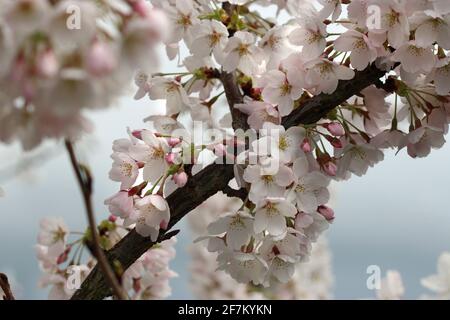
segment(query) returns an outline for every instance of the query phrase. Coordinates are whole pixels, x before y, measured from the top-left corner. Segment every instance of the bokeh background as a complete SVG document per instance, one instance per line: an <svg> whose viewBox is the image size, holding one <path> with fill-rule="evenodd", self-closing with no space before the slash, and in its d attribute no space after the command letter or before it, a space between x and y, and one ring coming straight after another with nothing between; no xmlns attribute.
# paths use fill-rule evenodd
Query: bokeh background
<svg viewBox="0 0 450 320"><path fill-rule="evenodd" d="M425 159L410 159L403 150L398 154L387 152L383 161L361 178L354 177L348 181L333 185L336 218L327 235L332 253L335 279L334 297L341 299L373 298L375 294L366 287L366 270L369 265L378 265L384 274L389 268L399 270L402 274L406 290L406 298L416 298L426 290L420 286L420 278L435 273L437 258L442 251L450 251L450 145L446 145L443 149L435 151ZM19 145L5 146L0 144L0 186L5 190L5 197L0 199L0 270L13 277L19 298L34 299L45 299L48 291L36 287L40 273L34 250L40 219L47 216L62 216L72 230L83 231L86 225L85 215L79 191L63 145L50 142L31 153L23 154ZM106 218L109 214L102 201L118 190L118 184L108 180L112 140L126 136L126 128L145 128L142 118L163 111L162 103L145 99L138 101L124 97L116 106L107 110L94 112L87 115L95 125L95 133L84 138L78 149L81 159L89 164L95 176L95 207L98 220ZM172 299L193 299L189 285L188 267L190 263L187 248L192 239L187 223L183 221L176 227L182 230L178 237L177 256L171 266L180 276L171 281L173 290ZM178 69L162 61L162 70L171 72Z"/></svg>

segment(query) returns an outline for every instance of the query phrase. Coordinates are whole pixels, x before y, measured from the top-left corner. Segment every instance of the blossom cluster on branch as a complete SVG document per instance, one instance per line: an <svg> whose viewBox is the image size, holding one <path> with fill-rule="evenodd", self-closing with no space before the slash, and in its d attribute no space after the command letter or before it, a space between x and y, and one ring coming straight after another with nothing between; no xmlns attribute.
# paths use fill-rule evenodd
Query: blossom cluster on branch
<svg viewBox="0 0 450 320"><path fill-rule="evenodd" d="M179 1L152 1L154 6L165 13L171 27L165 42L169 59L178 59L185 70L173 73L138 73L136 99L165 100L166 114L147 118L153 128L131 131L129 139L114 142L112 179L121 183L121 191L107 200L111 213L126 219L143 236L156 240L159 232L167 228L170 217L169 206L164 200L176 187L183 187L191 177L193 169L211 162L233 164L236 178L230 183L230 188L246 193L207 227L208 250L217 253L218 266L239 282L265 286L288 282L294 274L297 263L308 260L313 244L334 219L334 211L327 205L329 198L328 186L331 180L345 180L354 175L361 176L384 158L384 149L405 149L411 157L425 157L434 149L442 147L450 120L448 34L450 30L450 5L437 1L394 1L372 0L300 2L296 1ZM332 95L341 83L374 66L388 75L347 99L340 101L318 121L285 125L287 119L315 97ZM279 11L286 10L291 17L285 24L264 16L260 5L277 4ZM196 125L200 120L203 129L200 138L196 138ZM229 110L223 112L223 94L227 99Z"/></svg>
<svg viewBox="0 0 450 320"><path fill-rule="evenodd" d="M212 254L200 243L193 244L190 248L191 257L190 282L193 294L199 299L231 299L235 300L258 299L285 299L289 300L310 299L330 299L332 295L333 279L330 250L325 239L321 238L313 247L310 259L307 263L297 265L295 272L291 280L285 284L281 283L268 288L237 282L224 272L217 269L216 255ZM216 220L217 212L224 212L232 205L235 200L219 192L194 210L188 217L190 226L195 236L200 236L205 233L209 224Z"/></svg>

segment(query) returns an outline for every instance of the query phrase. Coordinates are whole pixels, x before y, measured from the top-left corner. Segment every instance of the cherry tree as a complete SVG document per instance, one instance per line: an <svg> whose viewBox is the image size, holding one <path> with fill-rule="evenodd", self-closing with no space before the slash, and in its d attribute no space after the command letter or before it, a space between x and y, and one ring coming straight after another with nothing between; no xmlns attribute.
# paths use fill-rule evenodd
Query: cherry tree
<svg viewBox="0 0 450 320"><path fill-rule="evenodd" d="M120 299L160 299L170 295L169 279L177 275L168 267L175 254L175 225L188 214L193 217L206 209L208 216L193 224L199 243L193 251L194 264L216 265L220 273L216 275L217 297L328 298L332 281L327 268L329 257L322 234L336 218L330 202L330 182L344 182L354 175L361 176L383 159L385 149L405 150L411 158L425 157L444 145L450 119L450 5L447 1L329 0L310 1L286 0L103 0L99 1L41 0L1 0L0 25L0 102L0 140L4 143L20 142L24 150L31 150L46 140L64 140L82 195L90 228L78 237L60 218L42 219L36 252L43 274L40 285L51 287L50 299L102 299L113 296ZM111 106L126 90L134 76L137 100L146 99L148 106L163 100L165 113L146 117L146 127L128 129L112 143L110 179L118 183L117 193L104 201L111 215L97 225L92 203L93 173L78 158L74 144L82 135L94 129L83 111ZM441 257L439 274L422 281L430 289L448 296L448 256ZM401 297L402 286L398 276L390 272L379 293L379 298ZM164 72L157 67L161 47L176 68L176 72ZM228 278L239 283L239 294L230 297L225 286ZM308 282L317 268L324 279L321 283ZM196 291L201 298L205 289L211 283L201 283ZM309 259L325 261L307 268ZM85 247L91 257L81 259ZM222 206L213 204L220 195ZM192 267L193 277L201 278ZM260 288L257 294L248 288Z"/></svg>

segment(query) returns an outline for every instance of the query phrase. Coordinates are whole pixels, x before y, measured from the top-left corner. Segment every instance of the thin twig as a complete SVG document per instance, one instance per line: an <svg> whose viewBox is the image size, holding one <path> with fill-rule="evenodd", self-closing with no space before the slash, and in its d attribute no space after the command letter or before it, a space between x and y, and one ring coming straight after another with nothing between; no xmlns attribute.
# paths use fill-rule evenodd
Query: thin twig
<svg viewBox="0 0 450 320"><path fill-rule="evenodd" d="M0 287L3 291L4 293L3 299L6 300L15 300L15 298L11 290L8 278L4 273L0 273Z"/></svg>
<svg viewBox="0 0 450 320"><path fill-rule="evenodd" d="M87 169L79 164L74 151L72 143L66 138L65 145L69 155L72 166L76 175L77 180L81 190L91 233L93 242L93 251L98 263L114 293L116 297L122 300L127 300L128 296L124 291L119 282L116 275L108 261L103 250L100 246L100 238L98 232L92 205L92 201L91 197L92 193L92 178Z"/></svg>

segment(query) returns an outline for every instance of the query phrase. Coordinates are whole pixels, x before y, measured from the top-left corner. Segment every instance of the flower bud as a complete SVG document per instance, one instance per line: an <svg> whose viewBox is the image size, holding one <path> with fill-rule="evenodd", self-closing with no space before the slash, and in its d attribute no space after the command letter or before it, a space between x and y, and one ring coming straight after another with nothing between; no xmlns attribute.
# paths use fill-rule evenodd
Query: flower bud
<svg viewBox="0 0 450 320"><path fill-rule="evenodd" d="M340 139L327 135L326 134L326 138L334 148L339 149L340 149L344 146L343 145Z"/></svg>
<svg viewBox="0 0 450 320"><path fill-rule="evenodd" d="M312 148L310 142L308 138L305 138L302 142L300 146L300 148L301 148L303 152L308 153L312 151Z"/></svg>
<svg viewBox="0 0 450 320"><path fill-rule="evenodd" d="M337 172L337 167L335 163L330 161L323 165L323 168L326 174L330 176L336 176Z"/></svg>
<svg viewBox="0 0 450 320"><path fill-rule="evenodd" d="M142 140L142 130L135 130L130 134L136 138Z"/></svg>
<svg viewBox="0 0 450 320"><path fill-rule="evenodd" d="M36 64L37 72L40 76L47 78L51 78L57 74L59 68L59 64L55 54L53 50L49 49L41 53L37 56Z"/></svg>
<svg viewBox="0 0 450 320"><path fill-rule="evenodd" d="M168 153L165 157L166 162L171 165L174 164L175 159L176 157L175 153Z"/></svg>
<svg viewBox="0 0 450 320"><path fill-rule="evenodd" d="M330 208L330 207L323 205L322 205L318 207L318 211L327 221L331 221L334 220L335 217L333 209Z"/></svg>
<svg viewBox="0 0 450 320"><path fill-rule="evenodd" d="M181 141L179 138L169 138L168 141L169 146L173 148L174 147L178 145Z"/></svg>
<svg viewBox="0 0 450 320"><path fill-rule="evenodd" d="M113 71L117 64L117 61L110 47L106 44L99 41L95 41L91 46L88 52L87 57L87 69L89 73L95 76L101 77L109 74Z"/></svg>
<svg viewBox="0 0 450 320"><path fill-rule="evenodd" d="M332 123L325 124L324 127L334 136L338 137L343 136L345 135L345 131L343 127L340 123L336 122L332 122Z"/></svg>
<svg viewBox="0 0 450 320"><path fill-rule="evenodd" d="M187 174L183 171L178 173L177 173L173 175L173 180L178 187L182 187L186 185L188 178Z"/></svg>
<svg viewBox="0 0 450 320"><path fill-rule="evenodd" d="M142 17L147 17L148 15L148 5L145 0L132 0L130 4L131 4L133 11Z"/></svg>

